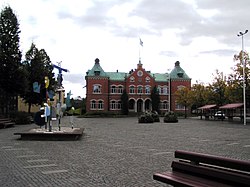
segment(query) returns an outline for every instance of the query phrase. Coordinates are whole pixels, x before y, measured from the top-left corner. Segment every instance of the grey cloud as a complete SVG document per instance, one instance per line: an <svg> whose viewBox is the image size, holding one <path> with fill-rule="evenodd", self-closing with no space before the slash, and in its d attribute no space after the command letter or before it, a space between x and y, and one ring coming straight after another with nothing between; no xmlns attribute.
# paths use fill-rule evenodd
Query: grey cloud
<svg viewBox="0 0 250 187"><path fill-rule="evenodd" d="M238 51L227 49L217 49L219 50L204 51L200 52L200 54L214 54L220 56L232 56L232 57L236 54L240 52Z"/></svg>
<svg viewBox="0 0 250 187"><path fill-rule="evenodd" d="M63 74L63 80L69 82L73 84L83 84L85 80L83 79L85 79L83 75L84 74L76 74L67 73Z"/></svg>
<svg viewBox="0 0 250 187"><path fill-rule="evenodd" d="M176 53L173 51L162 51L158 54L161 55L171 57L178 57L177 53Z"/></svg>
<svg viewBox="0 0 250 187"><path fill-rule="evenodd" d="M88 9L85 15L76 17L69 12L58 12L58 17L62 19L69 18L74 20L78 24L83 27L96 27L107 30L115 35L129 37L138 37L138 33L152 35L160 35L163 30L172 29L178 29L177 35L180 39L180 43L183 45L187 45L191 43L194 38L202 36L210 37L214 37L219 41L231 46L240 45L240 41L237 37L237 33L246 29L250 29L250 28L245 28L250 25L249 19L250 15L250 5L249 0L232 1L224 0L216 1L218 0L195 0L196 5L187 4L182 1L170 0L142 0L131 12L128 16L136 16L147 20L149 24L149 28L144 28L139 25L136 28L131 26L120 26L114 18L106 16L108 12L113 6L131 1L129 0L120 0L102 1L94 0L94 5ZM212 17L202 17L196 10L217 10L218 13ZM250 37L246 38L246 42L250 42Z"/></svg>

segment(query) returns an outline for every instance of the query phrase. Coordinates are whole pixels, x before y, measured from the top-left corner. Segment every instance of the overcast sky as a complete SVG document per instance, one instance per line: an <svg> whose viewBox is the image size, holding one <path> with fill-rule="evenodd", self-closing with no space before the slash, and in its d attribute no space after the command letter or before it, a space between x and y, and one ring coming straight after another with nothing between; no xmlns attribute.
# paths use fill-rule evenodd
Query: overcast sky
<svg viewBox="0 0 250 187"><path fill-rule="evenodd" d="M242 49L241 37L236 37L239 32L250 28L250 0L129 0L21 0L0 0L1 9L8 5L13 9L19 20L21 33L21 49L24 56L33 41L39 49L45 49L53 63L62 61L62 67L67 69L71 72L63 74L64 78L63 84L67 93L71 90L73 97L80 96L85 97L86 88L84 88L86 71L93 67L95 58L99 58L104 71L111 72L115 71L128 72L136 67L139 59L139 37L143 42L143 47L140 51L143 67L153 73L165 73L174 67L175 61L180 61L180 65L192 79L192 84L197 81L205 83L211 82L216 69L222 72L226 75L232 72L231 69L235 64L232 57ZM250 42L250 32L244 35L244 49L249 52Z"/></svg>

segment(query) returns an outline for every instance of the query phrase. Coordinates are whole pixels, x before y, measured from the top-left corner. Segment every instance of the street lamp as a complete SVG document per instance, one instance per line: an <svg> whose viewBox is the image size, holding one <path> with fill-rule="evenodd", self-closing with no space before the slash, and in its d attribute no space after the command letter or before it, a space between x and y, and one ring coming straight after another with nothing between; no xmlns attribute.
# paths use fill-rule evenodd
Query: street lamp
<svg viewBox="0 0 250 187"><path fill-rule="evenodd" d="M244 42L243 37L248 31L249 30L245 30L244 34L243 32L239 32L237 35L237 36L242 38L242 47L241 58L243 66L243 101L244 113L243 115L244 125L246 125L246 99L245 86L246 88L245 81L245 67L246 65L243 52L244 52Z"/></svg>
<svg viewBox="0 0 250 187"><path fill-rule="evenodd" d="M168 108L168 112L170 112L171 108L171 103L170 99L171 95L170 97L171 91L171 87L170 86L171 82L170 75L171 71L170 73L171 69L168 69L169 73L168 74L168 104L169 102Z"/></svg>

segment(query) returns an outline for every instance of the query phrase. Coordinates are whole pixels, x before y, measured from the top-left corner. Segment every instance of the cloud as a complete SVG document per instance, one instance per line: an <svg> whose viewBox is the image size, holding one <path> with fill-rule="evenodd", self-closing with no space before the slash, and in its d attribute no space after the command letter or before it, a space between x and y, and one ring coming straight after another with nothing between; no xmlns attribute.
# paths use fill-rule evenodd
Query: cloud
<svg viewBox="0 0 250 187"><path fill-rule="evenodd" d="M234 55L238 53L238 51L229 49L216 49L218 50L203 51L200 52L200 54L212 54L220 56L229 56L233 57Z"/></svg>
<svg viewBox="0 0 250 187"><path fill-rule="evenodd" d="M172 51L162 51L158 54L161 55L171 57L178 57L178 54L176 52Z"/></svg>
<svg viewBox="0 0 250 187"><path fill-rule="evenodd" d="M67 83L68 84L72 83L73 84L83 84L83 83L85 79L84 75L82 74L78 74L64 73L63 76L63 81Z"/></svg>

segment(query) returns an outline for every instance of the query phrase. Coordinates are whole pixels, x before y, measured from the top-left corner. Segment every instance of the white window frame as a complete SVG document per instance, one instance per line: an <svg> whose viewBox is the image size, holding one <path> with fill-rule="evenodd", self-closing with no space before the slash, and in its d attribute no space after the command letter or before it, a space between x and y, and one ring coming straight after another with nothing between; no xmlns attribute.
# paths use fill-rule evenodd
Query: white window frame
<svg viewBox="0 0 250 187"><path fill-rule="evenodd" d="M101 85L99 84L94 84L93 87L93 93L97 94L98 92L98 94L101 93Z"/></svg>

